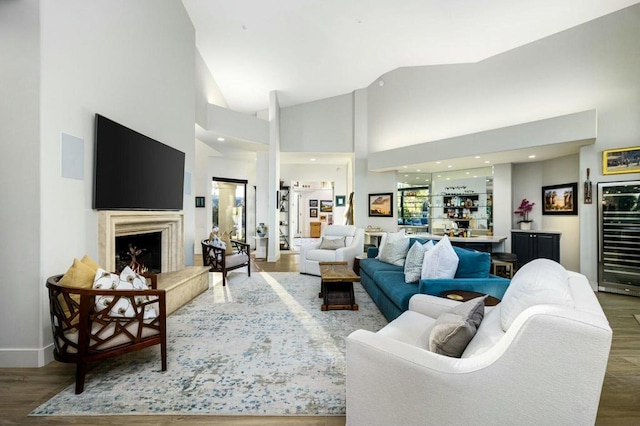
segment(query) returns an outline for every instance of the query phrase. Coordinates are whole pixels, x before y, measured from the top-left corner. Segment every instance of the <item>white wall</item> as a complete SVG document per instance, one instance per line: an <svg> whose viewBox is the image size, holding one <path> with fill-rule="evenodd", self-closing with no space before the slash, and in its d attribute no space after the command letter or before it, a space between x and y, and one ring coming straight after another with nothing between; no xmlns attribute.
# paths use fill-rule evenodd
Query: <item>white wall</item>
<svg viewBox="0 0 640 426"><path fill-rule="evenodd" d="M222 107L228 107L226 101L210 71L204 61L199 51L196 50L195 57L196 87L195 93L196 123L203 128L207 128L208 108L209 103Z"/></svg>
<svg viewBox="0 0 640 426"><path fill-rule="evenodd" d="M0 1L0 93L0 156L2 163L0 170L0 198L3 204L0 210L1 238L4 243L0 263L3 272L0 281L0 310L4 319L0 324L0 367L41 365L45 362L38 349L42 347L42 333L48 320L44 312L48 302L40 269L43 253L40 249L41 236L40 185L40 112L39 107L40 85L40 57L39 2L35 0Z"/></svg>
<svg viewBox="0 0 640 426"><path fill-rule="evenodd" d="M346 94L339 96L333 97L281 109L281 152L353 152L353 94Z"/></svg>
<svg viewBox="0 0 640 426"><path fill-rule="evenodd" d="M20 268L21 279L13 280L12 289L16 289L15 282L28 291L20 297L2 298L3 311L11 314L20 329L2 334L0 366L42 365L51 355L51 334L44 282L48 276L65 272L75 257L90 256L97 259L97 213L92 209L93 173L94 114L99 113L186 153L185 172L194 174L195 69L195 36L193 27L181 3L168 0L143 0L134 2L103 0L87 3L80 0L66 0L54 2L21 2L40 9L40 30L26 18L25 34L13 34L15 39L28 42L27 55L38 47L32 41L40 39L40 104L40 156L42 160L39 179L40 207L21 198L21 208L28 207L25 217L40 215L39 240L28 236L37 226L13 226L20 230L26 248L14 247L24 256L40 246L41 261L30 259L30 268L39 268L37 278L25 276L24 268ZM84 180L62 178L60 174L60 137L62 132L84 139ZM194 199L190 188L184 198L185 230L185 262L192 265L194 248ZM38 166L37 156L29 151L31 139L22 137L13 144L16 149L33 158L30 167ZM38 198L38 191L25 179L23 194ZM28 97L38 86L17 91L13 100ZM39 67L33 60L24 77L32 76ZM40 317L34 313L41 306ZM37 128L37 120L33 120L32 127ZM18 102L12 108L22 108Z"/></svg>

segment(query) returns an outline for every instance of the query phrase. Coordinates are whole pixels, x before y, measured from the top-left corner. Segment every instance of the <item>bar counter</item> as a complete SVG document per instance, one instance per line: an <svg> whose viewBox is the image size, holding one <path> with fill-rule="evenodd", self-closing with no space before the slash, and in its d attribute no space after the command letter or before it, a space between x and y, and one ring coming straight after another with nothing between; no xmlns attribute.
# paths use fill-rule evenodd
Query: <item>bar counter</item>
<svg viewBox="0 0 640 426"><path fill-rule="evenodd" d="M495 248L503 243L508 238L505 236L495 236L477 235L479 236L463 237L449 237L449 239L453 245L476 250L488 252L493 252ZM417 237L435 240L439 240L444 236L425 233L418 233L409 235L411 237Z"/></svg>

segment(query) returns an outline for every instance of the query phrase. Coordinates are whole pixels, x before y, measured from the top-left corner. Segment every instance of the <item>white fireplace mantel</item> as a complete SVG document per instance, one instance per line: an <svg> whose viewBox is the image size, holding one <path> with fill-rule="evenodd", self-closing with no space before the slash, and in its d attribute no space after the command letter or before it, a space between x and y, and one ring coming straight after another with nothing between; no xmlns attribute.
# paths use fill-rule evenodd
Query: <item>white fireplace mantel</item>
<svg viewBox="0 0 640 426"><path fill-rule="evenodd" d="M182 269L185 265L184 254L184 216L182 212L159 211L123 211L103 210L98 212L99 216L98 223L98 247L99 265L105 265L106 270L115 271L115 240L116 236L122 236L156 232L161 232L161 255L162 261L161 272L170 272Z"/></svg>

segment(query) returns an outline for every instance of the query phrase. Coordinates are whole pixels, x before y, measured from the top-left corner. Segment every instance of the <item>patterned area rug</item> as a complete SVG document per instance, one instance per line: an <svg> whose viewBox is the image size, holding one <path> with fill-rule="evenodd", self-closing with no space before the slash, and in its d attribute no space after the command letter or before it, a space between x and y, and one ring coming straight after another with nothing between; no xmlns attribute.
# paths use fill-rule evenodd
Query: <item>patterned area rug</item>
<svg viewBox="0 0 640 426"><path fill-rule="evenodd" d="M359 311L320 311L321 301L318 297L320 278L294 273L276 273L255 273L250 278L244 273L230 273L226 288L219 283L168 318L168 371L160 372L160 347L153 347L101 363L87 375L84 393L76 396L72 385L32 412L32 415L183 414L240 415L345 415L345 336L360 328L375 331L383 327L387 322L358 282L354 284Z"/></svg>

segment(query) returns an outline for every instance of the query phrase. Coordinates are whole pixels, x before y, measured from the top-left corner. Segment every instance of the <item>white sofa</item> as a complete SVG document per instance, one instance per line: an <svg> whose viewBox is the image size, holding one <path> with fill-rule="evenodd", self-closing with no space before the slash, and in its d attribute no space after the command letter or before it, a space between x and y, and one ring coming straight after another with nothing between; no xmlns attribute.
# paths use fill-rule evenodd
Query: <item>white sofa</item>
<svg viewBox="0 0 640 426"><path fill-rule="evenodd" d="M358 329L347 337L347 425L495 425L594 425L612 337L612 331L586 276L565 270L558 264L544 258L529 263L518 271L500 304L486 310L477 332L458 359L429 351L429 338L436 318L462 302L420 294L413 296L407 311L376 333Z"/></svg>
<svg viewBox="0 0 640 426"><path fill-rule="evenodd" d="M363 254L364 248L364 229L356 227L352 225L330 225L325 228L319 241L301 246L299 262L300 273L320 276L319 262L338 261L347 261L350 267L353 267L355 256ZM344 247L335 249L325 249L321 248L323 239L336 240L342 240L344 237Z"/></svg>

